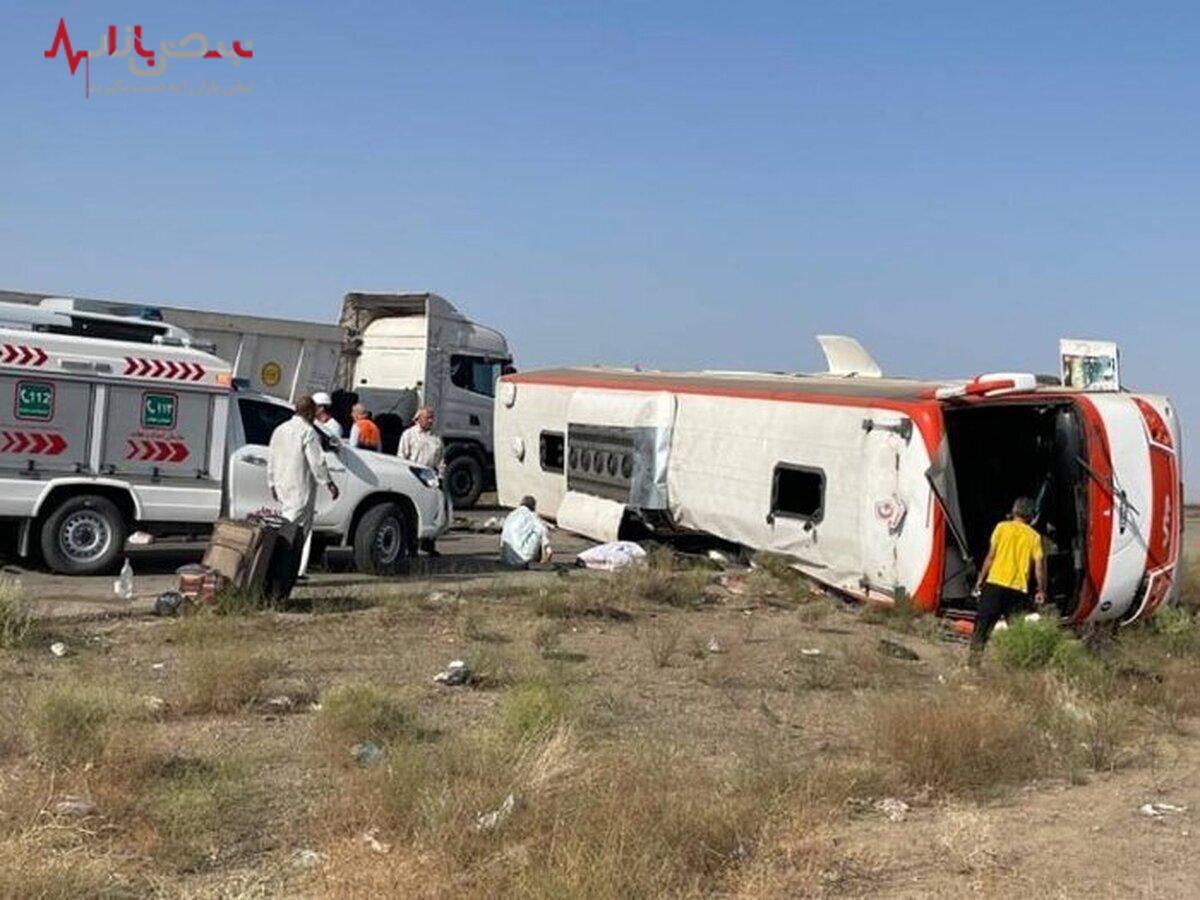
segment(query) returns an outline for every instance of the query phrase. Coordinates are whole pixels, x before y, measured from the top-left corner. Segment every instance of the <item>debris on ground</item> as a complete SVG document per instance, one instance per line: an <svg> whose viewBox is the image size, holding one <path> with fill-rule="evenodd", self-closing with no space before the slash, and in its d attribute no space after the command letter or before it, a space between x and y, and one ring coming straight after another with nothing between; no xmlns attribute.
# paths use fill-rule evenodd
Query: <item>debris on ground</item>
<svg viewBox="0 0 1200 900"><path fill-rule="evenodd" d="M888 656L898 659L912 661L920 660L919 654L904 645L886 638L881 638L878 645L881 652Z"/></svg>
<svg viewBox="0 0 1200 900"><path fill-rule="evenodd" d="M1172 814L1182 813L1186 811L1187 807L1163 802L1152 802L1141 805L1138 810L1141 815L1153 818L1157 818Z"/></svg>
<svg viewBox="0 0 1200 900"><path fill-rule="evenodd" d="M127 537L127 544L138 546L146 546L152 544L154 540L154 536L148 532L142 531L135 531Z"/></svg>
<svg viewBox="0 0 1200 900"><path fill-rule="evenodd" d="M479 815L476 820L476 831L485 831L493 829L509 817L515 808L516 800L515 795L510 793L496 810Z"/></svg>
<svg viewBox="0 0 1200 900"><path fill-rule="evenodd" d="M154 603L153 611L156 616L173 616L178 614L187 602L183 594L175 590L168 590L157 597Z"/></svg>
<svg viewBox="0 0 1200 900"><path fill-rule="evenodd" d="M890 797L881 799L875 802L874 808L886 816L892 822L899 822L904 821L910 809L909 804L902 800Z"/></svg>
<svg viewBox="0 0 1200 900"><path fill-rule="evenodd" d="M376 765L384 759L384 751L382 747L373 741L364 741L356 744L351 748L351 755L360 766L367 767Z"/></svg>
<svg viewBox="0 0 1200 900"><path fill-rule="evenodd" d="M498 533L502 531L503 525L503 521L500 517L492 516L475 526L473 530L485 533Z"/></svg>
<svg viewBox="0 0 1200 900"><path fill-rule="evenodd" d="M295 705L293 700L290 696L284 695L280 695L270 698L265 701L266 706L276 711L283 712L291 710Z"/></svg>
<svg viewBox="0 0 1200 900"><path fill-rule="evenodd" d="M462 659L451 661L444 670L436 674L433 679L435 683L439 683L448 686L460 686L468 683L471 676L470 671Z"/></svg>
<svg viewBox="0 0 1200 900"><path fill-rule="evenodd" d="M725 648L716 636L710 639L707 645L707 652L714 654L720 654L725 652Z"/></svg>
<svg viewBox="0 0 1200 900"><path fill-rule="evenodd" d="M316 851L311 849L300 849L294 854L292 860L294 865L301 868L312 868L320 864L323 859L322 855Z"/></svg>
<svg viewBox="0 0 1200 900"><path fill-rule="evenodd" d="M142 703L146 711L153 715L160 715L165 712L167 704L164 698L153 695L147 695L142 698Z"/></svg>
<svg viewBox="0 0 1200 900"><path fill-rule="evenodd" d="M706 555L708 560L723 568L727 568L733 563L727 555L715 549L709 549Z"/></svg>
<svg viewBox="0 0 1200 900"><path fill-rule="evenodd" d="M93 815L98 811L95 804L89 800L80 797L67 795L55 801L52 808L55 814L83 818Z"/></svg>
<svg viewBox="0 0 1200 900"><path fill-rule="evenodd" d="M133 570L128 558L126 558L117 579L113 582L113 591L116 596L123 600L132 600L134 596Z"/></svg>
<svg viewBox="0 0 1200 900"><path fill-rule="evenodd" d="M595 546L576 555L577 564L586 568L607 571L613 571L624 568L646 558L646 551L639 545L630 541L614 541Z"/></svg>
<svg viewBox="0 0 1200 900"><path fill-rule="evenodd" d="M800 651L801 655L809 657L816 657L822 655L823 651L819 648L801 648Z"/></svg>
<svg viewBox="0 0 1200 900"><path fill-rule="evenodd" d="M387 854L391 849L391 845L378 839L378 828L372 828L360 835L360 840L376 853L383 854Z"/></svg>
<svg viewBox="0 0 1200 900"><path fill-rule="evenodd" d="M64 658L68 653L68 646L63 642L57 641L50 644L49 650L52 655L58 658Z"/></svg>

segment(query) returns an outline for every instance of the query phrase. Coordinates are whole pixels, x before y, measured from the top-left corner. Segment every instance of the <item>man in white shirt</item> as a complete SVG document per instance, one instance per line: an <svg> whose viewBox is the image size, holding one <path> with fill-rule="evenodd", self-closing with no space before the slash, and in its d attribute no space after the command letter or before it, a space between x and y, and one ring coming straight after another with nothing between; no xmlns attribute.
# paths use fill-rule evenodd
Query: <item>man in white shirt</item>
<svg viewBox="0 0 1200 900"><path fill-rule="evenodd" d="M433 431L436 419L434 411L431 407L425 406L419 409L414 417L414 424L402 433L397 452L397 456L414 464L434 469L440 472L443 468L444 446L442 438Z"/></svg>
<svg viewBox="0 0 1200 900"><path fill-rule="evenodd" d="M325 485L334 501L340 493L330 476L318 436L314 428L316 405L312 396L302 396L296 404L296 415L276 428L269 442L267 477L272 496L280 503L282 517L297 525L300 533L304 535L304 546L299 565L299 575L303 575L307 566L317 485Z"/></svg>
<svg viewBox="0 0 1200 900"><path fill-rule="evenodd" d="M333 404L330 395L324 392L318 392L311 397L316 405L315 424L330 437L341 439L343 435L341 424L332 416L330 410Z"/></svg>
<svg viewBox="0 0 1200 900"><path fill-rule="evenodd" d="M500 537L500 560L506 565L518 568L526 568L535 561L549 563L553 554L549 543L547 527L536 514L536 499L526 495L521 502L504 520Z"/></svg>
<svg viewBox="0 0 1200 900"><path fill-rule="evenodd" d="M435 416L432 407L424 406L419 409L414 417L414 424L402 433L397 452L399 457L415 465L424 466L435 470L440 473L444 471L444 446L441 437L434 432ZM420 548L429 556L434 557L441 556L436 548L434 539L422 539L419 543Z"/></svg>

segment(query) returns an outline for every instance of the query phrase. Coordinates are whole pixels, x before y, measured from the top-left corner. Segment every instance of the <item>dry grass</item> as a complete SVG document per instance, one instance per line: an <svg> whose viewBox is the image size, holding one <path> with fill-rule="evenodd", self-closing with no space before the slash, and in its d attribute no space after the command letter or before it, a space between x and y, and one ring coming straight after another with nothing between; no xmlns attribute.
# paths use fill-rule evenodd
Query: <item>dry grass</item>
<svg viewBox="0 0 1200 900"><path fill-rule="evenodd" d="M1022 782L1039 774L1041 736L1030 713L1005 697L979 691L967 692L941 688L908 695L881 697L868 704L867 729L876 764L895 769L901 786L908 791L926 791L936 794L986 795L1000 787Z"/></svg>
<svg viewBox="0 0 1200 900"><path fill-rule="evenodd" d="M640 630L640 634L650 656L653 665L657 668L663 668L667 667L677 650L684 631L682 623L674 619L664 620Z"/></svg>
<svg viewBox="0 0 1200 900"><path fill-rule="evenodd" d="M38 692L30 700L26 721L29 746L40 759L53 765L92 764L102 759L118 739L122 728L129 726L136 718L138 708L128 696L104 687L57 683Z"/></svg>
<svg viewBox="0 0 1200 900"><path fill-rule="evenodd" d="M182 690L177 706L183 711L195 714L227 714L239 711L265 698L268 679L281 673L281 664L273 655L251 648L242 642L225 646L203 646L186 648L180 659Z"/></svg>
<svg viewBox="0 0 1200 900"><path fill-rule="evenodd" d="M384 746L414 736L418 731L416 717L411 705L402 698L375 685L367 683L347 683L333 687L322 696L315 731L317 735L334 755L345 757L349 747L358 742L369 740Z"/></svg>
<svg viewBox="0 0 1200 900"><path fill-rule="evenodd" d="M18 580L7 577L0 577L0 648L12 648L24 645L30 635L33 625L28 599Z"/></svg>

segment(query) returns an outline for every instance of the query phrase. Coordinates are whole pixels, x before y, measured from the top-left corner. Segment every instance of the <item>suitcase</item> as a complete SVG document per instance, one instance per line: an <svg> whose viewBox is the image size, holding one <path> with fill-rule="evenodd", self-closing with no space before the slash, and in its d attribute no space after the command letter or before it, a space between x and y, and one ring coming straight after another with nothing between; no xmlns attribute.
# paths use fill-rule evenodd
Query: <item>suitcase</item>
<svg viewBox="0 0 1200 900"><path fill-rule="evenodd" d="M246 590L252 565L262 546L265 530L262 524L247 520L235 520L223 519L216 522L201 565L224 577L236 590Z"/></svg>

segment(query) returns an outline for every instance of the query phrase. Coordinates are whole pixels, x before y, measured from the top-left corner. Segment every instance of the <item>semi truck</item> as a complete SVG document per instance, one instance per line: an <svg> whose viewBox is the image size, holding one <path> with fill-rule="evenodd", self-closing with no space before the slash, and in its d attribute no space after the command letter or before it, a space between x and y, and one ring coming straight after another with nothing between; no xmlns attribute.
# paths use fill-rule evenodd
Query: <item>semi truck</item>
<svg viewBox="0 0 1200 900"><path fill-rule="evenodd" d="M66 312L59 304L24 305L0 302L0 393L8 399L0 405L0 521L7 523L20 557L40 555L50 569L65 574L95 574L113 569L120 561L128 534L135 529L168 534L203 533L221 516L239 517L277 507L267 481L267 447L273 429L294 415L287 400L248 390L234 378L230 363L193 345L193 338L177 326L107 313ZM319 491L314 517L314 539L352 548L357 567L368 574L397 575L419 540L437 537L448 528L451 510L438 473L388 455L350 448L320 433L330 473L340 492L336 500Z"/></svg>
<svg viewBox="0 0 1200 900"><path fill-rule="evenodd" d="M182 329L193 342L230 363L232 374L249 389L291 403L303 394L326 390L334 396L336 416L348 430L351 406L359 400L372 411L381 427L384 452L395 452L400 433L419 406L427 404L435 408L446 447L445 483L455 507L470 507L494 480L492 406L495 383L502 373L513 371L512 354L503 333L471 321L442 296L427 292L352 292L345 295L337 324L122 301L59 297L35 292L0 291L0 302L29 304L79 320L89 334L119 338L169 334L172 328Z"/></svg>

